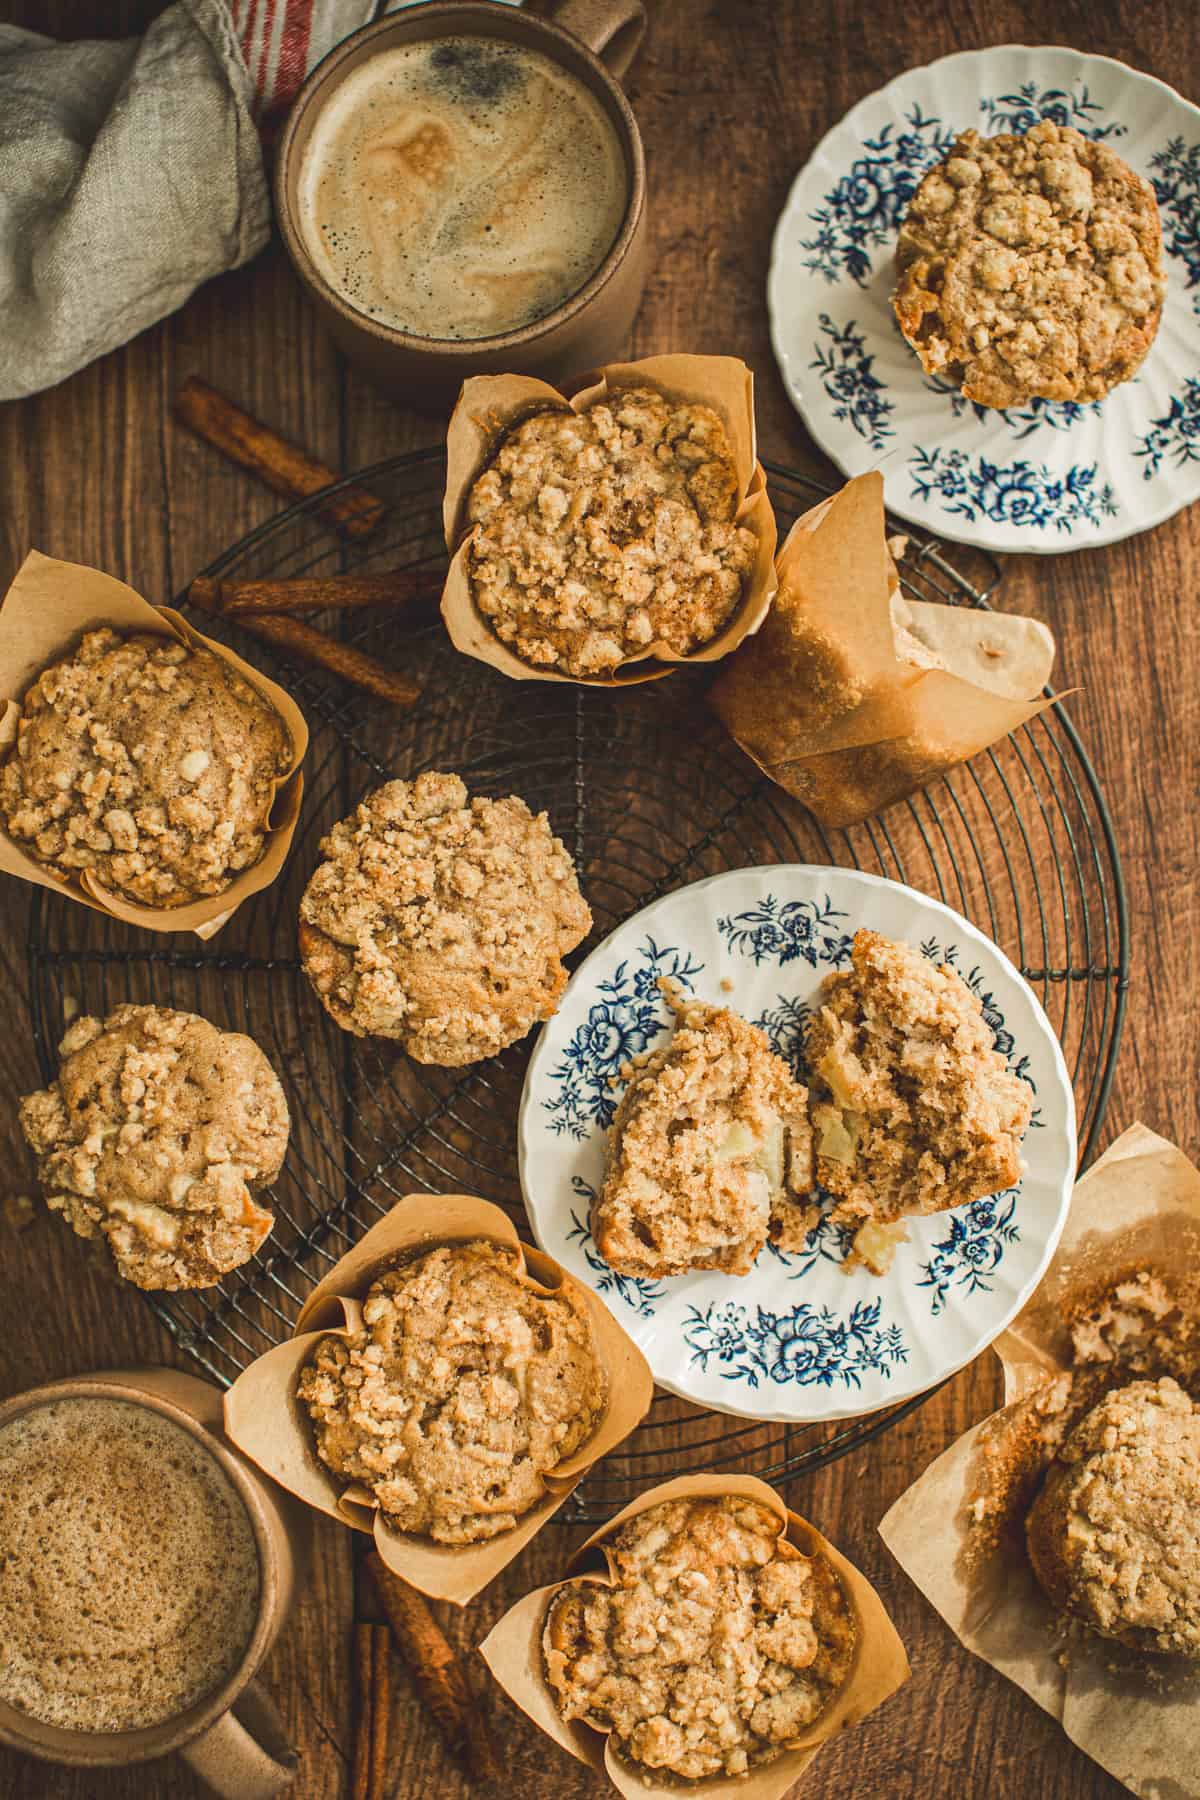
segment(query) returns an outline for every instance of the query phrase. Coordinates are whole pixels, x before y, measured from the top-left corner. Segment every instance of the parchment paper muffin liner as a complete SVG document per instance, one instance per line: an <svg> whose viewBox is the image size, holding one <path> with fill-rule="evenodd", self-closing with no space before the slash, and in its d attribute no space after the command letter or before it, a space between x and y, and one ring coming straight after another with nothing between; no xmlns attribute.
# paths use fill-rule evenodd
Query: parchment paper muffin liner
<svg viewBox="0 0 1200 1800"><path fill-rule="evenodd" d="M310 1295L297 1320L294 1337L255 1360L224 1397L226 1433L258 1466L305 1503L373 1537L383 1561L398 1575L427 1594L462 1605L468 1602L528 1543L571 1494L589 1468L630 1434L649 1408L654 1386L647 1363L601 1300L548 1256L521 1242L512 1223L499 1207L467 1195L412 1195L400 1201L330 1271ZM605 1406L593 1434L546 1479L548 1495L504 1534L475 1545L451 1546L391 1528L366 1487L341 1482L318 1458L310 1418L296 1391L299 1375L322 1337L361 1329L363 1300L371 1283L387 1270L437 1246L482 1238L517 1250L520 1278L537 1294L569 1292L588 1314L605 1378Z"/></svg>
<svg viewBox="0 0 1200 1800"><path fill-rule="evenodd" d="M762 468L756 458L752 371L736 357L681 355L658 356L631 363L612 364L584 378L587 385L567 391L530 376L510 375L473 377L464 383L448 428L446 485L443 513L446 543L452 558L441 602L442 617L455 647L515 679L551 681L609 689L660 678L676 666L712 662L724 657L762 624L777 588L774 560L778 532ZM466 564L472 533L464 517L470 490L509 431L532 413L553 409L584 412L612 391L638 386L649 388L674 401L709 405L721 417L732 447L738 480L737 523L754 533L758 549L738 608L718 635L685 658L660 642L651 644L607 677L574 677L560 670L538 668L524 661L503 643L474 603Z"/></svg>
<svg viewBox="0 0 1200 1800"><path fill-rule="evenodd" d="M509 1697L544 1731L574 1757L606 1776L627 1800L678 1800L680 1793L693 1793L709 1800L780 1800L810 1765L822 1745L875 1710L907 1680L910 1672L903 1645L878 1595L863 1575L811 1524L792 1511L774 1489L752 1476L685 1476L647 1490L596 1531L570 1560L566 1580L532 1591L508 1611L480 1645L480 1653ZM625 1521L664 1501L729 1495L758 1502L778 1516L780 1533L805 1556L823 1553L840 1577L858 1630L849 1678L804 1736L773 1761L741 1776L658 1783L616 1756L608 1736L579 1721L564 1722L544 1673L542 1637L548 1607L561 1588L575 1582L613 1583L615 1572L603 1541Z"/></svg>
<svg viewBox="0 0 1200 1800"><path fill-rule="evenodd" d="M247 898L273 883L287 855L298 819L303 788L301 766L309 740L304 717L286 692L223 645L200 635L174 609L152 606L126 584L98 570L31 552L22 564L0 608L0 693L9 695L0 714L0 761L16 743L22 698L39 673L75 648L85 631L107 626L121 633L148 633L209 651L253 686L283 718L293 745L291 766L274 785L263 855L218 894L175 908L150 908L130 902L106 890L88 869L71 880L33 858L0 828L0 869L130 924L158 932L191 931L201 938L212 937Z"/></svg>
<svg viewBox="0 0 1200 1800"><path fill-rule="evenodd" d="M1024 1548L1024 1518L1051 1453L1038 1430L1050 1410L1058 1410L1071 1362L1070 1318L1098 1304L1117 1283L1142 1270L1161 1281L1175 1304L1194 1310L1200 1273L1200 1174L1180 1150L1138 1123L1129 1128L1078 1183L1058 1250L1034 1296L994 1346L1003 1366L1005 1405L950 1446L893 1506L879 1526L883 1539L909 1576L967 1648L1017 1684L1099 1765L1145 1800L1181 1800L1200 1794L1200 1667L1179 1657L1144 1658L1079 1626L1067 1628L1037 1584Z"/></svg>
<svg viewBox="0 0 1200 1800"><path fill-rule="evenodd" d="M729 660L711 690L710 703L734 739L772 780L804 803L827 827L854 824L918 789L1056 703L1041 694L1054 661L1054 639L1037 620L904 597L886 538L882 478L876 471L859 476L796 521L777 558L778 594L761 631Z"/></svg>

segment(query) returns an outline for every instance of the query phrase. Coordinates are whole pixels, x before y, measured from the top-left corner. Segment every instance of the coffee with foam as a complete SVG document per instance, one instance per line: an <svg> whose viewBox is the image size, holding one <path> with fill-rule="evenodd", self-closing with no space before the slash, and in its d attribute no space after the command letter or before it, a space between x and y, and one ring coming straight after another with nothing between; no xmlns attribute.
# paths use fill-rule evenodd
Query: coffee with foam
<svg viewBox="0 0 1200 1800"><path fill-rule="evenodd" d="M628 199L628 173L619 137L604 108L587 87L543 54L495 39L460 37L402 46L370 58L338 87L317 118L300 170L298 215L307 249L321 275L350 306L389 327L426 338L475 340L515 330L546 315L582 287L600 265L620 230Z"/></svg>
<svg viewBox="0 0 1200 1800"><path fill-rule="evenodd" d="M38 1721L72 1730L108 1733L146 1727L177 1716L232 1676L246 1652L259 1610L260 1568L254 1529L242 1501L221 1466L189 1433L159 1412L117 1399L74 1397L36 1407L0 1429L0 1698Z"/></svg>

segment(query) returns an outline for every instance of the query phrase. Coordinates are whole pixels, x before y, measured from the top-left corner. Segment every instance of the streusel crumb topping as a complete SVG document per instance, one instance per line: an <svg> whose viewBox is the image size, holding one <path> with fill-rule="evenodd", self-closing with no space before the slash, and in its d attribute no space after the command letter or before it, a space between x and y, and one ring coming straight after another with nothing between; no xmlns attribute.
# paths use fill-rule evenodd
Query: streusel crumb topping
<svg viewBox="0 0 1200 1800"><path fill-rule="evenodd" d="M35 1154L46 1201L83 1237L103 1236L121 1275L145 1289L207 1287L254 1254L272 1227L273 1215L254 1199L256 1189L274 1179L282 1165L289 1137L289 1114L280 1082L262 1050L245 1035L220 1030L198 1015L151 1006L123 1005L103 1020L87 1016L76 1019L62 1040L59 1079L21 1101L20 1123Z"/></svg>
<svg viewBox="0 0 1200 1800"><path fill-rule="evenodd" d="M1200 1658L1200 1415L1188 1395L1168 1376L1155 1381L1136 1381L1111 1392L1078 1423L1060 1447L1027 1519L1027 1542L1034 1571L1053 1604L1082 1618L1097 1632L1145 1652Z"/></svg>
<svg viewBox="0 0 1200 1800"><path fill-rule="evenodd" d="M569 1294L543 1295L519 1279L516 1251L484 1240L435 1249L375 1280L365 1297L362 1332L322 1339L297 1388L313 1422L318 1456L338 1477L366 1486L394 1527L456 1545L485 1540L513 1527L547 1493L546 1478L590 1437L604 1404L604 1381L587 1315Z"/></svg>
<svg viewBox="0 0 1200 1800"><path fill-rule="evenodd" d="M770 1236L780 1250L800 1249L817 1212L811 1200L812 1154L805 1091L771 1047L764 1033L732 1010L684 999L670 983L661 983L677 1020L674 1034L664 1046L634 1059L628 1085L615 1114L607 1175L594 1209L593 1232L599 1253L620 1273L656 1278L709 1267L744 1275Z"/></svg>
<svg viewBox="0 0 1200 1800"><path fill-rule="evenodd" d="M304 966L321 999L339 1025L355 1034L395 1038L418 1061L457 1066L496 1054L552 1014L568 978L561 957L581 941L592 923L569 855L542 813L534 816L520 797L470 799L459 776L429 772L410 782L395 780L373 791L321 844L323 857L301 901L300 943Z"/></svg>
<svg viewBox="0 0 1200 1800"><path fill-rule="evenodd" d="M476 528L469 551L469 576L475 603L503 641L528 663L581 676L605 675L660 642L682 657L711 641L734 613L754 558L755 536L735 523L739 489L732 450L721 418L706 405L673 402L648 389L631 389L608 396L582 413L549 410L527 418L510 432L470 493L466 518Z"/></svg>
<svg viewBox="0 0 1200 1800"><path fill-rule="evenodd" d="M902 223L896 253L899 280L893 302L901 328L931 375L949 377L976 403L1001 409L1034 399L1085 402L1101 398L1137 370L1157 332L1165 290L1160 221L1153 188L1106 145L1084 137L1074 129L1044 119L1023 133L983 138L974 130L961 134L944 160L921 180Z"/></svg>
<svg viewBox="0 0 1200 1800"><path fill-rule="evenodd" d="M608 1545L617 1578L613 1586L579 1580L562 1587L548 1610L543 1638L545 1671L562 1716L610 1733L618 1755L637 1766L689 1780L740 1774L772 1760L805 1733L845 1682L853 1661L856 1627L839 1579L824 1556L804 1557L779 1534L779 1519L757 1502L731 1497L661 1502L624 1524Z"/></svg>
<svg viewBox="0 0 1200 1800"><path fill-rule="evenodd" d="M15 749L0 769L0 807L8 834L30 854L68 878L85 870L113 893L149 907L177 907L221 892L263 855L275 785L291 763L292 743L284 721L264 697L224 661L171 638L142 634L123 636L105 627L85 634L75 652L41 672L23 699Z"/></svg>
<svg viewBox="0 0 1200 1800"><path fill-rule="evenodd" d="M937 966L912 947L861 929L853 940L851 968L826 977L807 1046L817 1178L839 1201L829 1217L854 1231L854 1258L883 1274L905 1234L904 1216L943 1211L1014 1186L1022 1174L1020 1144L1032 1113L1032 1092L998 1053L980 1001L950 966Z"/></svg>

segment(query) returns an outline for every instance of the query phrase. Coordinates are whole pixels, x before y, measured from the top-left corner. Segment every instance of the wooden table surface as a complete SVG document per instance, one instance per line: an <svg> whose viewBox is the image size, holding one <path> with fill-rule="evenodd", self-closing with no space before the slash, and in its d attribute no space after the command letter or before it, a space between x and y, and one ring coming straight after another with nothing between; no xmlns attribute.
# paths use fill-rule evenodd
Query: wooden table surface
<svg viewBox="0 0 1200 1800"><path fill-rule="evenodd" d="M967 46L1058 41L1123 58L1200 98L1200 41L1183 0L936 0L921 9L897 0L651 0L653 28L629 86L646 141L653 214L652 272L631 351L739 352L756 369L760 441L767 456L828 475L784 395L769 350L763 297L770 235L791 180L821 135L852 104L909 66ZM29 548L98 565L165 600L222 548L277 509L272 497L171 424L169 400L185 375L202 374L331 463L349 468L435 440L436 428L377 397L345 368L317 331L277 243L249 267L210 284L172 318L48 394L0 408L0 578L6 582ZM1130 1010L1103 1142L1138 1117L1194 1154L1200 1149L1195 1016L1200 960L1195 804L1200 745L1195 585L1200 564L1200 508L1108 550L1008 562L1005 603L1041 612L1058 634L1061 682L1087 684L1072 710L1108 792L1129 882L1134 951ZM1121 1794L1025 1696L964 1652L886 1555L874 1528L885 1509L929 1461L999 1399L997 1365L987 1353L887 1436L788 1489L791 1502L814 1519L876 1583L911 1653L912 1683L861 1728L821 1754L802 1789L807 1796L904 1800L944 1789L962 1800L1064 1800ZM0 1395L93 1367L181 1360L138 1295L94 1278L80 1243L40 1208L23 1232L0 1224ZM322 1521L310 1584L264 1675L303 1755L297 1800L332 1800L348 1792L351 1535ZM32 1173L16 1127L16 1097L39 1083L26 1015L24 957L28 889L7 881L0 892L0 950L7 979L0 1047L0 1195L33 1192ZM187 1800L203 1790L180 1763L83 1776L0 1754L0 1793L24 1800ZM469 1792L396 1665L392 1791L403 1800L458 1800ZM489 1691L513 1792L528 1800L584 1800L602 1787ZM159 7L120 0L3 0L0 18L68 37L138 31ZM581 1531L550 1527L469 1610L446 1621L458 1644L472 1645L513 1598L554 1574Z"/></svg>

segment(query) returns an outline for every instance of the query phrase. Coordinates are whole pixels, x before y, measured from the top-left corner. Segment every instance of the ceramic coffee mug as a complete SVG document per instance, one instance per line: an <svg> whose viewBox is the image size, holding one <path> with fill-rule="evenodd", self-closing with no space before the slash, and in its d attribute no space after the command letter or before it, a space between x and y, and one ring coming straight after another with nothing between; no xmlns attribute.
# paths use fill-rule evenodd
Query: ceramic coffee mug
<svg viewBox="0 0 1200 1800"><path fill-rule="evenodd" d="M637 123L616 78L625 73L640 43L646 21L642 0L566 0L551 22L491 0L456 0L451 4L420 4L379 20L350 35L315 68L296 99L280 142L276 179L277 214L286 247L302 281L340 350L378 386L407 403L436 404L450 400L466 377L482 373L534 373L552 380L613 360L625 344L642 295L646 270L646 203L644 156ZM374 320L348 303L325 279L308 252L297 212L301 164L319 115L338 87L370 58L393 48L450 37L487 37L542 53L580 81L603 107L615 129L625 157L628 186L623 223L608 253L585 284L542 318L502 335L475 339L434 339L410 334Z"/></svg>
<svg viewBox="0 0 1200 1800"><path fill-rule="evenodd" d="M55 1383L19 1395L0 1406L0 1427L29 1410L51 1402L77 1398L118 1400L149 1408L188 1432L221 1467L244 1505L255 1536L260 1566L260 1610L240 1665L220 1687L177 1716L145 1728L109 1733L73 1731L42 1723L0 1700L0 1742L43 1760L82 1767L119 1766L137 1763L177 1751L224 1800L267 1800L286 1791L297 1763L275 1708L253 1678L284 1624L295 1584L298 1555L305 1543L306 1525L297 1508L230 1445L223 1435L221 1391L207 1383L172 1369L105 1372Z"/></svg>

